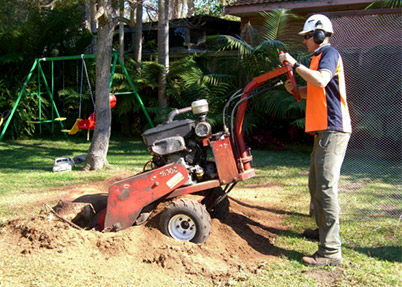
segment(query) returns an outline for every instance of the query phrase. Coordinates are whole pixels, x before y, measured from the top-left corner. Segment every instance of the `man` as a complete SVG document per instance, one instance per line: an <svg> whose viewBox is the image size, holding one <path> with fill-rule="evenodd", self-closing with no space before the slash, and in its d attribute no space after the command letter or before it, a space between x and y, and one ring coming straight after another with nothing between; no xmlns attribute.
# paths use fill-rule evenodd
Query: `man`
<svg viewBox="0 0 402 287"><path fill-rule="evenodd" d="M301 97L306 99L306 114L305 131L314 135L314 145L311 157L309 180L309 189L314 209L314 214L318 230L305 230L303 234L313 236L319 239L318 251L311 256L306 256L302 259L304 264L312 266L337 265L341 263L342 259L339 229L338 183L342 164L351 132L351 123L347 104L342 59L337 50L330 45L329 40L333 32L332 22L324 15L316 14L308 18L300 35L305 36L303 41L309 52L314 53L309 69L300 63L287 53L279 55L280 62L287 61L300 76L307 82L307 86L299 88ZM289 93L293 89L289 79L284 85Z"/></svg>

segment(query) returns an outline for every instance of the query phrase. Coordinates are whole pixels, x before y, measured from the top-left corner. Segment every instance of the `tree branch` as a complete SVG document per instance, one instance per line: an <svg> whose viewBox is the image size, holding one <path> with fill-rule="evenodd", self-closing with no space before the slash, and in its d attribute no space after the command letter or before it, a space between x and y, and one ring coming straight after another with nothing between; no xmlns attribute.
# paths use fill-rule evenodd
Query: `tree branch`
<svg viewBox="0 0 402 287"><path fill-rule="evenodd" d="M58 0L49 0L51 1L46 4L43 4L39 6L41 7L47 8L53 6L53 4Z"/></svg>
<svg viewBox="0 0 402 287"><path fill-rule="evenodd" d="M94 21L97 21L98 19L104 15L105 15L106 18L105 10L103 6L100 6L97 10L95 15L94 16Z"/></svg>
<svg viewBox="0 0 402 287"><path fill-rule="evenodd" d="M133 22L128 19L124 17L120 16L117 17L117 18L119 22L123 22L124 23L131 28L133 28L135 26Z"/></svg>
<svg viewBox="0 0 402 287"><path fill-rule="evenodd" d="M47 204L44 205L56 216L56 217L65 222L71 226L79 230L81 230L83 229L79 226L68 220L62 216L57 213L54 209Z"/></svg>

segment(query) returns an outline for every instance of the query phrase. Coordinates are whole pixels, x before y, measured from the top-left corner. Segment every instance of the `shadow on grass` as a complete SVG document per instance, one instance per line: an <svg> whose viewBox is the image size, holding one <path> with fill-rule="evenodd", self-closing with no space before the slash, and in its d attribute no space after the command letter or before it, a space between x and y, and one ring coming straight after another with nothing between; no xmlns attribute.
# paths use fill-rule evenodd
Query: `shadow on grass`
<svg viewBox="0 0 402 287"><path fill-rule="evenodd" d="M303 255L299 252L276 246L273 239L277 236L280 236L289 238L300 239L301 235L295 232L288 230L284 227L278 226L280 227L268 226L249 217L251 216L246 216L241 212L234 212L232 211L222 222L230 227L242 238L248 243L248 245L261 254L269 255L279 257L283 256L290 260L300 261ZM308 217L308 215L295 212L289 212L284 210L266 207L254 204L250 204L234 198L229 197L229 199L243 208L245 208L256 211L283 215L304 217Z"/></svg>
<svg viewBox="0 0 402 287"><path fill-rule="evenodd" d="M55 158L74 154L75 150L73 144L68 147L52 148L34 142L31 144L13 141L8 143L10 149L0 151L0 156L2 160L1 164L2 172L5 173L15 173L16 170L21 171L50 171Z"/></svg>
<svg viewBox="0 0 402 287"><path fill-rule="evenodd" d="M240 213L231 211L225 219L220 220L221 223L229 227L243 239L248 243L246 244L256 251L264 255L268 255L278 257L284 256L290 260L300 261L304 255L294 250L290 250L276 246L272 243L277 235L287 237L300 238L300 235L289 230L267 226L248 217ZM160 231L159 222L161 213L157 213L148 221L146 222L146 226L150 228L154 228ZM229 240L236 240L236 238L226 238Z"/></svg>
<svg viewBox="0 0 402 287"><path fill-rule="evenodd" d="M402 170L401 166L400 161L381 159L378 158L374 155L370 157L366 156L355 156L351 154L347 154L344 161L341 174L347 178L353 183L359 183L366 184L375 180L380 180L387 183L394 184L399 184L400 174Z"/></svg>
<svg viewBox="0 0 402 287"><path fill-rule="evenodd" d="M244 206L245 207L252 208L258 210L270 212L278 214L296 216L307 217L311 217L309 215L301 213L295 212L286 211L281 209L269 208L256 205L251 205L247 203L245 203L239 200L232 197L229 197L229 199L235 202L240 205Z"/></svg>
<svg viewBox="0 0 402 287"><path fill-rule="evenodd" d="M275 169L278 165L286 167L297 168L307 168L309 165L310 155L310 151L307 152L303 150L305 146L300 146L299 150L284 150L280 151L266 150L253 150L253 166L258 167L262 169Z"/></svg>
<svg viewBox="0 0 402 287"><path fill-rule="evenodd" d="M300 261L303 255L297 251L285 249L271 244L269 239L275 235L290 238L299 239L303 238L303 236L295 232L284 229L280 229L262 224L242 214L231 212L227 218L221 222L228 225L254 249L263 254L277 256L284 256L290 260ZM360 247L352 247L344 244L344 248L350 249L377 259L392 262L402 262L402 250L401 246ZM308 215L295 212L291 212L270 208L263 207L256 205L251 205L238 200L239 199L230 198L230 200L244 207L283 215L302 217L309 217ZM256 232L256 230L262 230L262 232Z"/></svg>
<svg viewBox="0 0 402 287"><path fill-rule="evenodd" d="M5 149L0 149L0 159L1 157L0 167L3 173L13 173L16 171L50 171L55 158L68 156L72 158L77 155L87 153L90 145L78 140L68 139L70 140L63 141L63 145L46 146L46 141L34 141L30 142L16 141L4 142ZM122 154L127 157L131 158L140 155L146 155L147 153L143 144L139 141L116 140L110 142L108 154L110 156L117 156Z"/></svg>
<svg viewBox="0 0 402 287"><path fill-rule="evenodd" d="M300 235L291 231L267 226L251 219L241 214L233 212L230 212L227 218L221 222L229 226L242 238L248 243L248 245L261 254L274 256L278 257L283 256L289 259L289 260L300 261L303 255L301 253L294 250L290 250L276 246L270 242L277 235L298 238Z"/></svg>
<svg viewBox="0 0 402 287"><path fill-rule="evenodd" d="M400 246L391 246L369 247L357 247L343 246L347 248L368 256L374 258L381 260L392 262L397 262L402 263L402 247Z"/></svg>

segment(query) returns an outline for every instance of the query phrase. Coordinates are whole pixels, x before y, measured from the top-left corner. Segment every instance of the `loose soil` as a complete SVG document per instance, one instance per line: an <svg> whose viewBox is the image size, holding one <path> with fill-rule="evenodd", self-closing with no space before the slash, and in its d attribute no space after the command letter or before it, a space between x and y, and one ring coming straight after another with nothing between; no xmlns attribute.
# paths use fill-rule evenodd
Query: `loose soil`
<svg viewBox="0 0 402 287"><path fill-rule="evenodd" d="M60 188L55 198L40 198L23 210L19 217L0 224L0 253L3 259L0 263L0 286L180 286L230 286L232 281L240 281L249 276L255 276L268 260L277 260L282 249L275 247L275 237L286 229L282 223L283 215L276 212L271 208L266 190L273 186L254 186L246 192L232 191L230 195L230 212L225 220L212 219L212 231L206 243L200 245L191 243L178 241L164 235L159 229L159 212L164 206L159 206L147 222L118 232L104 233L93 230L78 230L54 216L47 208L43 207L45 203L54 204L59 198L72 199L85 194L107 193L108 188L113 182L125 178L129 174L119 174L100 182L83 186L72 186Z"/></svg>

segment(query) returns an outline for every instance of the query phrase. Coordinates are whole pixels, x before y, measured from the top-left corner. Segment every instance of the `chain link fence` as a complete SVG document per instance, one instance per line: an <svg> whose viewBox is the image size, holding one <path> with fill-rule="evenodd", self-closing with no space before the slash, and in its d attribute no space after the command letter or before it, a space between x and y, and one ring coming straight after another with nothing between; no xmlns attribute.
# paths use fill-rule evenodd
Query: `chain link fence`
<svg viewBox="0 0 402 287"><path fill-rule="evenodd" d="M402 37L402 14L346 16L331 19L333 23L335 32L331 39L332 45L338 49L343 57L349 105L352 119L353 132L342 170L342 178L340 183L339 194L343 216L378 217L391 217L402 218L402 190L401 186L402 172Z"/></svg>

